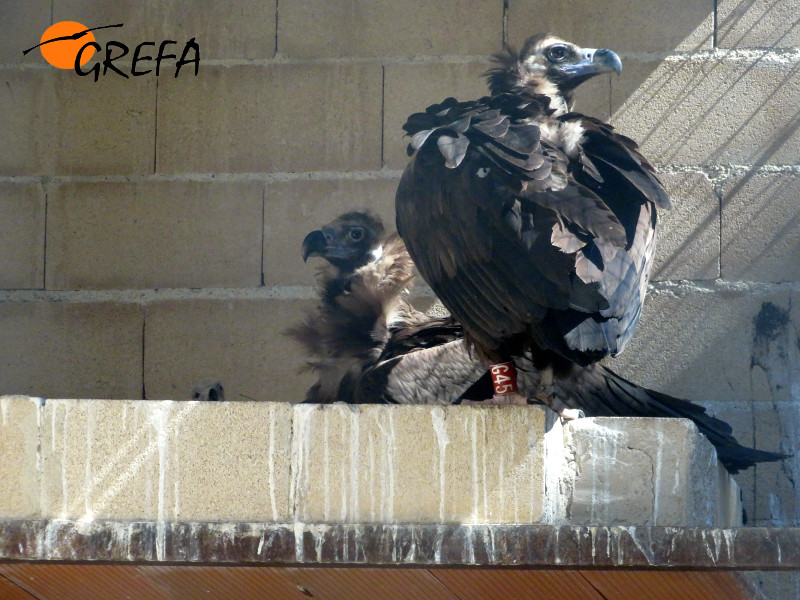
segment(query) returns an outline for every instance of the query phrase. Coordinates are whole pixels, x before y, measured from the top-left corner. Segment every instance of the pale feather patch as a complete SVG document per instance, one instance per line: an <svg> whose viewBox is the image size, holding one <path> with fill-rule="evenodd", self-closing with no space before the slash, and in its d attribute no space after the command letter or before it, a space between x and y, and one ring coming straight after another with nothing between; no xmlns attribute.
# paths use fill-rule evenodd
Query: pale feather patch
<svg viewBox="0 0 800 600"><path fill-rule="evenodd" d="M554 121L543 121L538 124L541 131L542 139L562 149L568 157L573 157L577 155L580 145L583 141L584 129L579 121L574 121L562 123L558 123Z"/></svg>
<svg viewBox="0 0 800 600"><path fill-rule="evenodd" d="M557 131L560 138L561 146L568 156L573 157L578 153L578 150L583 140L584 129L579 121L569 121L561 124Z"/></svg>

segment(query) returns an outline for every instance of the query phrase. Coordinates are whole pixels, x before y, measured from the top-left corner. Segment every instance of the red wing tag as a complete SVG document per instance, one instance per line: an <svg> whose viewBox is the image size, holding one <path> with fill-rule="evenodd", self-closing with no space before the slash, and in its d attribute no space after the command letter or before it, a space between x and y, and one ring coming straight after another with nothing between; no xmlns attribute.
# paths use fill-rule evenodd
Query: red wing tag
<svg viewBox="0 0 800 600"><path fill-rule="evenodd" d="M517 374L515 366L513 362L508 362L491 365L490 370L494 387L495 395L506 395L518 392L517 381Z"/></svg>

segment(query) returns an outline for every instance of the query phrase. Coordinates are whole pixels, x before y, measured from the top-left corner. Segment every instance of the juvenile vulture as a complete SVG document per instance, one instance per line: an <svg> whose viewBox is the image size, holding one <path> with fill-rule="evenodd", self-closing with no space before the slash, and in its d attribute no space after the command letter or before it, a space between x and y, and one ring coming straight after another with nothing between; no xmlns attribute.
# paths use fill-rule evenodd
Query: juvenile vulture
<svg viewBox="0 0 800 600"><path fill-rule="evenodd" d="M340 216L320 229L310 232L303 241L302 250L304 260L311 256L323 257L330 264L320 273L319 306L302 323L287 330L288 334L302 344L311 358L307 365L318 374L318 381L308 390L305 402L326 403L337 401L365 403L382 401L379 396L368 395L357 390L363 372L375 364L382 356L393 355L434 347L462 338L463 329L448 317L430 317L413 308L406 298L413 279L413 264L401 239L395 233L384 239L383 226L379 219L367 213L352 212ZM440 394L453 393L452 401L486 371L486 367L470 362L462 370L460 361L455 361L451 373L445 366L437 375L448 380L437 388Z"/></svg>
<svg viewBox="0 0 800 600"><path fill-rule="evenodd" d="M669 208L669 199L654 172L632 140L614 132L609 124L571 111L573 89L597 74L621 71L620 59L610 50L584 49L545 34L528 38L519 54L510 49L494 58L498 65L487 74L492 95L464 103L451 98L410 116L403 128L412 139L408 151L414 155L404 172L396 196L397 227L419 271L466 332L479 352L496 363L531 351L538 369L549 368L557 355L583 366L622 351L634 331L643 303L655 245L656 208Z"/></svg>

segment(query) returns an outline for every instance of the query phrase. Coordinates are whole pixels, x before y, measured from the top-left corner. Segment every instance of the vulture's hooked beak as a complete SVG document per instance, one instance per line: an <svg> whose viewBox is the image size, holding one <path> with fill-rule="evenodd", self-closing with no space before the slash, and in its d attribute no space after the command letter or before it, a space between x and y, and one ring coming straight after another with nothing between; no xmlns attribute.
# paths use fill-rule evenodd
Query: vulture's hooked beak
<svg viewBox="0 0 800 600"><path fill-rule="evenodd" d="M302 243L302 257L305 263L309 256L322 256L327 247L327 241L324 233L320 230L316 230L309 233L304 239Z"/></svg>
<svg viewBox="0 0 800 600"><path fill-rule="evenodd" d="M348 247L339 240L339 236L333 230L326 228L320 230L316 230L309 233L303 241L302 248L302 253L304 262L311 256L318 256L324 258L333 264L338 264L338 261L351 261L356 253L353 248Z"/></svg>
<svg viewBox="0 0 800 600"><path fill-rule="evenodd" d="M604 49L582 48L580 52L582 60L576 63L558 67L561 72L565 75L566 87L572 89L594 76L612 72L621 73L622 69L622 64L618 55L610 49Z"/></svg>

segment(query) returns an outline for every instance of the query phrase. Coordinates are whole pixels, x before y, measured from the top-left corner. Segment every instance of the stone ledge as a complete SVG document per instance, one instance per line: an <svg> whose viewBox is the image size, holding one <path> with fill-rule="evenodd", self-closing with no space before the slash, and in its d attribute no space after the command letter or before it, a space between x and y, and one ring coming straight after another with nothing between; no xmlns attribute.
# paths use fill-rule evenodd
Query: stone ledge
<svg viewBox="0 0 800 600"><path fill-rule="evenodd" d="M3 397L0 454L9 457L0 470L15 492L0 497L0 518L118 521L199 522L209 521L386 524L539 524L610 526L681 526L734 527L742 524L738 485L718 463L713 448L690 421L675 419L587 418L563 426L553 413L539 406L471 407L306 405L271 402L204 402L85 400L37 400L24 397Z"/></svg>
<svg viewBox="0 0 800 600"><path fill-rule="evenodd" d="M121 522L46 520L0 521L0 562L40 560L47 561L232 565L431 566L501 566L533 568L575 568L588 569L625 568L693 570L800 570L800 528L626 527L592 527L541 525L486 525L340 524L189 522Z"/></svg>

